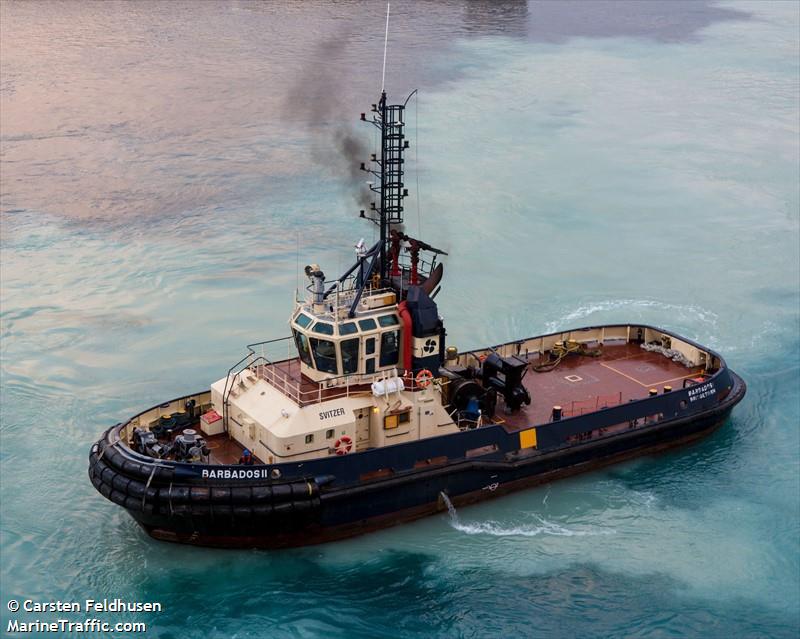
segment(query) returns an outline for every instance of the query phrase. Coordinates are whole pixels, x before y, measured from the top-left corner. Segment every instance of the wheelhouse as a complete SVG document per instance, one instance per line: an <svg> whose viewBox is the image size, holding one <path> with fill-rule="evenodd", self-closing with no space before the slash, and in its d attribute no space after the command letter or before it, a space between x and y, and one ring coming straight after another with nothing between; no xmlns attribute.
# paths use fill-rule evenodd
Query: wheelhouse
<svg viewBox="0 0 800 639"><path fill-rule="evenodd" d="M392 303L384 306L376 306L371 294L363 300L372 308L357 312L353 318L339 316L334 302L320 310L315 309L313 304L298 303L290 323L303 374L316 381L344 376L371 376L401 367L402 357L402 335L403 327L396 304ZM384 301L395 297L383 294Z"/></svg>

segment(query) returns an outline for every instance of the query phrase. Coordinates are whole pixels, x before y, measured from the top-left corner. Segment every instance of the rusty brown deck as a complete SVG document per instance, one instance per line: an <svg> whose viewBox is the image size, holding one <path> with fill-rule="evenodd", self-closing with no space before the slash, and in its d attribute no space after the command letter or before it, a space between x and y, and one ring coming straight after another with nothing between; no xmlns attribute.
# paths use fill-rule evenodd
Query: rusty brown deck
<svg viewBox="0 0 800 639"><path fill-rule="evenodd" d="M503 401L499 400L495 420L501 422L509 432L550 421L553 406L562 406L564 418L584 414L647 396L652 387L662 394L664 386L672 386L676 390L682 387L684 379L696 376L702 372L702 367L688 368L658 353L647 352L638 343L606 342L602 347L599 344L586 345L589 350L599 349L601 353L598 357L569 355L552 371L537 373L531 367L522 381L531 395L532 403L513 414L505 414ZM343 387L324 388L301 373L299 358L256 367L257 374L265 378L266 369L271 369L291 380L295 393L285 391L289 396L295 395L298 388L301 406L340 397L349 392L369 391L369 385L350 386L348 390ZM539 362L537 353L528 357L529 364L536 365ZM236 453L235 464L241 453L241 447ZM270 382L278 388L282 385L279 383ZM275 381L274 373L269 375Z"/></svg>
<svg viewBox="0 0 800 639"><path fill-rule="evenodd" d="M244 447L225 433L211 436L203 436L210 451L209 461L211 464L222 465L238 464L242 454ZM259 464L263 463L253 454L255 464Z"/></svg>
<svg viewBox="0 0 800 639"><path fill-rule="evenodd" d="M549 421L552 413L552 407L558 405L562 407L565 417L588 413L606 407L646 397L652 387L661 394L665 385L677 390L682 387L684 379L696 376L701 373L702 367L688 368L671 360L660 354L645 351L637 344L629 343L605 344L599 357L568 355L553 371L538 373L530 368L522 382L531 394L532 404L511 415L505 413L502 399L498 403L496 418L502 421L507 430L512 431ZM531 354L529 360L534 366L538 361L538 355ZM590 349L596 345L588 344Z"/></svg>

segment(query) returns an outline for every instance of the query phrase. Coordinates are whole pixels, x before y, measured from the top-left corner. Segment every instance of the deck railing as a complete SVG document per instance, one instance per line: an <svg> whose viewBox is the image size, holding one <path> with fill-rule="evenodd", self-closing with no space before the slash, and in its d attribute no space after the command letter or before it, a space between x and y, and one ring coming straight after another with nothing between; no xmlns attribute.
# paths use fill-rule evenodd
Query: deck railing
<svg viewBox="0 0 800 639"><path fill-rule="evenodd" d="M573 401L568 405L562 405L562 418L570 417L582 415L613 406L616 406L622 403L622 392L608 395L599 395L594 398L583 400L577 400Z"/></svg>
<svg viewBox="0 0 800 639"><path fill-rule="evenodd" d="M372 374L352 374L329 378L319 382L301 377L299 359L293 352L295 345L292 336L247 345L248 353L229 370L223 394L224 414L224 422L227 430L228 412L231 396L235 397L237 384L245 382L249 375L254 375L270 384L299 406L305 406L336 398L348 397L370 392L363 387L373 382L396 377L403 377L405 389L414 391L420 388L413 376L404 370L395 368Z"/></svg>

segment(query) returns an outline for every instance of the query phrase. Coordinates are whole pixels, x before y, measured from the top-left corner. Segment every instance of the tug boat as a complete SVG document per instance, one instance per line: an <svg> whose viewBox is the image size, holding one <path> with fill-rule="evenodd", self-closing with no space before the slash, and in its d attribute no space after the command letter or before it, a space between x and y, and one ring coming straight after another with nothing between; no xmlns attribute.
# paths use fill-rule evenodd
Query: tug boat
<svg viewBox="0 0 800 639"><path fill-rule="evenodd" d="M278 548L341 539L446 510L448 503L460 506L697 440L718 428L745 394L746 385L716 352L669 331L637 323L575 328L462 352L446 343L446 331L435 300L441 285L445 252L403 233L405 110L407 103L389 104L385 92L362 119L380 130L380 149L362 169L372 176L376 202L360 215L379 226L379 241L370 247L359 241L353 266L330 282L316 263L304 268L309 281L305 297L296 296L288 337L249 345L245 356L208 389L159 404L109 428L90 449L89 478L106 499L124 508L155 539L207 546Z"/></svg>

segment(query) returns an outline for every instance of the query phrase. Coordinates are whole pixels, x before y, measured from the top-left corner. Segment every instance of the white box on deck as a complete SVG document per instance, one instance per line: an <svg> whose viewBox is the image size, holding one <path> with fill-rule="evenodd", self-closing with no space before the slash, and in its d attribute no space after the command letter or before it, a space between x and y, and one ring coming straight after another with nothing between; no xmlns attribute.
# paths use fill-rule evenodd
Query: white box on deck
<svg viewBox="0 0 800 639"><path fill-rule="evenodd" d="M210 436L220 434L224 432L223 418L214 410L212 410L200 416L200 426L201 430L205 435Z"/></svg>

